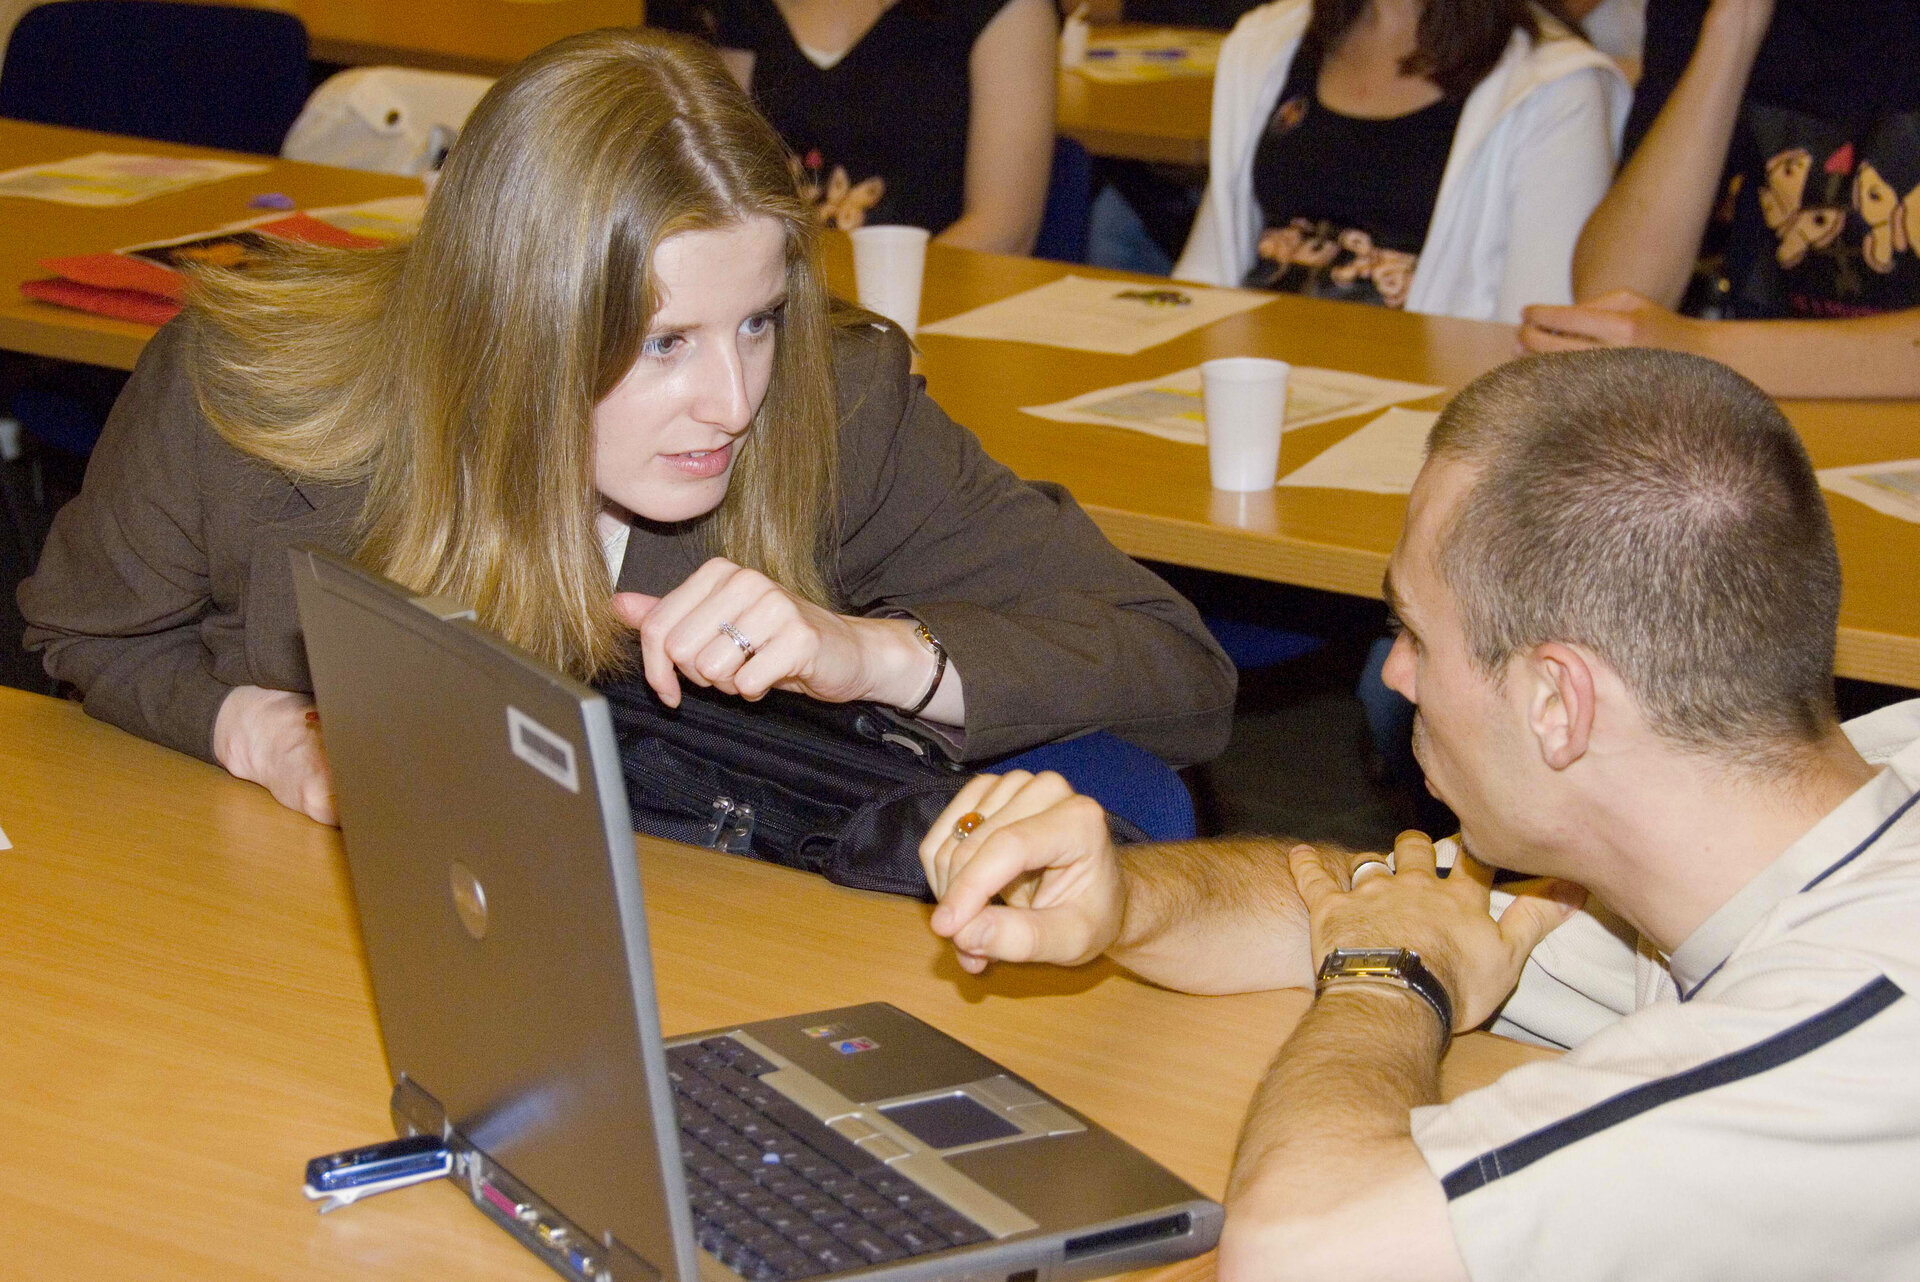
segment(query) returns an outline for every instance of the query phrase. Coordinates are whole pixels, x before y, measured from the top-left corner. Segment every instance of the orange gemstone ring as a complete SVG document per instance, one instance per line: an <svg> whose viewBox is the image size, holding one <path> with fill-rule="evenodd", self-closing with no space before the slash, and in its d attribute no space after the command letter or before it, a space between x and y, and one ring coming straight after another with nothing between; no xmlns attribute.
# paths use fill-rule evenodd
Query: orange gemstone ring
<svg viewBox="0 0 1920 1282"><path fill-rule="evenodd" d="M957 821L954 828L953 839L957 841L966 839L985 821L985 817L977 811L969 811L961 816Z"/></svg>

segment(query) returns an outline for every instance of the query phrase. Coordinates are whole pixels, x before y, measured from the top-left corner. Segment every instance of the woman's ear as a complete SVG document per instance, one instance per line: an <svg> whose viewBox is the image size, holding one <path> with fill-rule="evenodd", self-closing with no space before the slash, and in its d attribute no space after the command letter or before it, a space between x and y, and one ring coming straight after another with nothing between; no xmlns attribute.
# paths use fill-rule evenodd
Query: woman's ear
<svg viewBox="0 0 1920 1282"><path fill-rule="evenodd" d="M1550 642L1537 645L1527 654L1524 669L1528 686L1527 720L1543 761L1551 770L1564 770L1579 760L1587 752L1595 717L1595 675L1588 657L1574 646Z"/></svg>

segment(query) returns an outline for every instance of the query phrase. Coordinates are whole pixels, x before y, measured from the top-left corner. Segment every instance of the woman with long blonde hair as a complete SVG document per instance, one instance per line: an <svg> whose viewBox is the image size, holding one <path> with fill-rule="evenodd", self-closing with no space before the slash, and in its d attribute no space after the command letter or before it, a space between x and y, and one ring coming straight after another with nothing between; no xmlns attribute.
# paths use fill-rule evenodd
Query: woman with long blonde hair
<svg viewBox="0 0 1920 1282"><path fill-rule="evenodd" d="M330 821L331 793L293 603L285 549L300 540L332 545L415 590L468 602L488 627L561 669L588 680L637 669L669 705L687 680L753 700L778 687L832 701L871 700L928 721L968 760L1103 726L1177 761L1206 757L1224 742L1233 676L1187 604L1108 545L1062 491L1017 481L924 397L899 331L828 300L815 231L779 142L715 59L682 39L636 29L593 32L552 45L503 77L470 119L414 240L377 251L286 249L258 271L202 276L186 312L151 342L104 431L81 495L62 512L20 601L49 673L80 688L92 713L267 785L284 803Z"/></svg>

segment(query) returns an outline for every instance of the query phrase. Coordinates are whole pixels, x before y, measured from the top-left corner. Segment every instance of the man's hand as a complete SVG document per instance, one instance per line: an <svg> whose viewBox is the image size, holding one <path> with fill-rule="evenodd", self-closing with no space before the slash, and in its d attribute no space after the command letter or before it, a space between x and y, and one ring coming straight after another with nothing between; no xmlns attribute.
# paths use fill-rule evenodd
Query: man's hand
<svg viewBox="0 0 1920 1282"><path fill-rule="evenodd" d="M337 825L332 776L324 751L314 700L304 694L246 686L234 688L221 704L212 736L216 759L235 777L264 785L282 805L324 824Z"/></svg>
<svg viewBox="0 0 1920 1282"><path fill-rule="evenodd" d="M982 774L969 781L935 823L919 849L930 885L939 903L930 922L935 934L952 939L961 967L977 974L994 960L1079 965L1102 954L1118 936L1126 910L1125 887L1102 809L1092 799L1077 795L1058 774L1016 771L1003 776Z"/></svg>
<svg viewBox="0 0 1920 1282"><path fill-rule="evenodd" d="M1489 916L1492 870L1463 852L1448 878L1437 877L1434 843L1423 833L1406 831L1396 839L1392 872L1364 873L1371 859L1297 846L1288 854L1295 883L1308 910L1314 959L1338 948L1407 948L1415 951L1445 987L1454 1005L1454 1032L1471 1030L1489 1018L1516 986L1524 961L1536 945L1584 903L1585 890L1568 882L1551 882L1517 896L1497 920ZM1362 871L1359 884L1349 887L1352 871Z"/></svg>
<svg viewBox="0 0 1920 1282"><path fill-rule="evenodd" d="M911 706L931 681L934 657L914 639L912 620L852 618L836 614L790 593L764 575L721 558L712 558L663 598L624 592L613 597L614 612L639 632L646 681L668 707L679 706L681 677L753 701L775 688L795 691L829 703L867 699L897 707ZM964 719L964 710L950 697L929 706L926 716L955 725ZM949 665L943 687L957 687L958 675Z"/></svg>
<svg viewBox="0 0 1920 1282"><path fill-rule="evenodd" d="M1573 351L1607 347L1655 347L1707 355L1710 322L1684 317L1630 290L1615 290L1588 303L1568 306L1535 305L1525 308L1519 336L1522 347L1531 352Z"/></svg>

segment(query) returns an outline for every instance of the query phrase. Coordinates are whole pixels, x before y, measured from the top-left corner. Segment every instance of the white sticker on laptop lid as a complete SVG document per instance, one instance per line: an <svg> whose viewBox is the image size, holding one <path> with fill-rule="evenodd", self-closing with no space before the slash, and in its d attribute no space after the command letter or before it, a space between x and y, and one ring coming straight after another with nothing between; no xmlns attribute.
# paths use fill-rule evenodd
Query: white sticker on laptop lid
<svg viewBox="0 0 1920 1282"><path fill-rule="evenodd" d="M510 744L513 754L571 792L579 792L578 773L573 745L514 707L508 706L507 713Z"/></svg>

